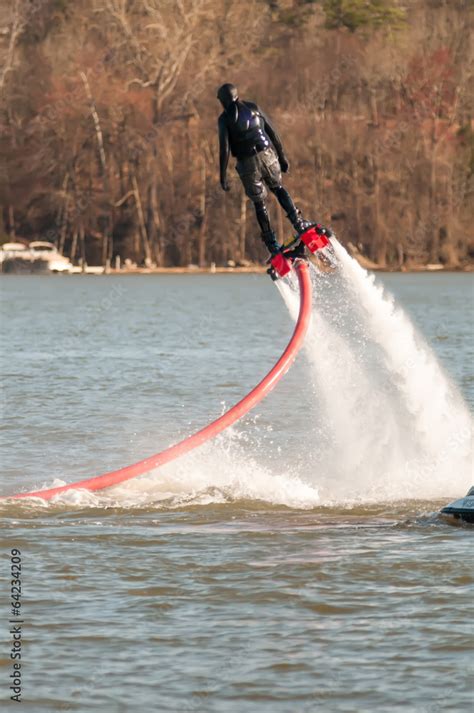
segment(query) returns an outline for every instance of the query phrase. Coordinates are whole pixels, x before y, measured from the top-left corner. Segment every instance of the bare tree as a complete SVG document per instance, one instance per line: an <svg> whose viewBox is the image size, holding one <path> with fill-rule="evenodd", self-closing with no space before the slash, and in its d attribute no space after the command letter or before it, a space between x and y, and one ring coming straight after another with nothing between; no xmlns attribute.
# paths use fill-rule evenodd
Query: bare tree
<svg viewBox="0 0 474 713"><path fill-rule="evenodd" d="M8 75L12 70L14 65L16 50L27 21L27 14L25 11L25 3L20 0L16 0L13 4L8 7L8 13L5 18L1 18L8 23L0 29L0 33L1 41L4 46L1 53L0 78L0 96L3 92Z"/></svg>

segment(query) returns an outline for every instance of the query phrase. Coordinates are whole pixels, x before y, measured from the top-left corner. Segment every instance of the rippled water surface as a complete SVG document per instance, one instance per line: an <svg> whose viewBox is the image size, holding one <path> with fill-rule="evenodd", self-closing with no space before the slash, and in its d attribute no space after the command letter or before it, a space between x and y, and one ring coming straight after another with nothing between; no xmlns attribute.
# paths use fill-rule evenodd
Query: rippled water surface
<svg viewBox="0 0 474 713"><path fill-rule="evenodd" d="M9 707L9 552L13 546L22 552L23 649L22 653L23 707L33 711L194 711L198 713L297 713L305 711L473 711L472 673L473 589L472 526L454 524L436 514L440 507L472 483L457 472L444 477L466 437L426 467L395 472L393 463L413 462L413 443L397 430L396 459L387 457L387 469L356 445L341 430L334 434L326 419L314 353L306 352L267 400L228 433L175 464L102 494L70 493L52 503L19 501L0 504L2 531L3 644L0 653L2 707ZM294 324L282 299L268 278L258 275L166 275L162 276L54 277L6 276L2 278L2 363L4 419L0 492L6 494L100 474L150 455L205 424L242 396L277 359ZM473 407L472 276L429 273L425 275L384 275L380 278L412 318L468 404ZM342 405L363 382L355 374L334 395ZM336 355L326 355L328 380L336 375ZM374 401L355 403L362 417ZM393 394L388 386L380 392L381 404ZM319 333L315 304L315 340Z"/></svg>

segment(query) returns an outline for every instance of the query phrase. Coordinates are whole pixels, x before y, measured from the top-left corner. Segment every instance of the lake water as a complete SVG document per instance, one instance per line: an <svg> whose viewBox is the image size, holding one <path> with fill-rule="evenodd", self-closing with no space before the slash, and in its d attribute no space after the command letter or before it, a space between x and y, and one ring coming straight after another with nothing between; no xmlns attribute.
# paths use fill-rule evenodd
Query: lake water
<svg viewBox="0 0 474 713"><path fill-rule="evenodd" d="M474 406L473 353L473 276L466 274L385 274L378 277L414 321L442 368L423 352L413 358L407 324L392 322L365 284L347 293L355 303L374 300L381 322L371 327L388 333L377 341L358 312L341 303L331 277L315 277L315 321L306 350L273 393L240 423L212 443L161 470L101 494L71 492L52 503L9 501L1 503L3 639L0 655L2 709L10 706L9 554L12 547L21 550L23 619L22 706L38 713L57 711L145 711L213 713L272 713L382 711L472 711L473 527L455 525L437 515L440 505L465 494L473 476L464 469L466 406ZM2 276L2 373L4 409L0 491L4 495L96 475L145 458L204 425L245 394L276 361L294 326L285 302L266 275ZM443 419L460 424L444 443L436 431L440 457L427 432L446 429ZM459 392L443 406L452 381ZM398 348L409 351L397 367Z"/></svg>

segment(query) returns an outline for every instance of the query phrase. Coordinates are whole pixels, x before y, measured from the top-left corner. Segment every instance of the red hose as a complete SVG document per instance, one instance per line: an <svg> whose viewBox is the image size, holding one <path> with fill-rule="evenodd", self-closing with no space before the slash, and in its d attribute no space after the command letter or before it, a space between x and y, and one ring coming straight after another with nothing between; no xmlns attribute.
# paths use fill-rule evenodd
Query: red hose
<svg viewBox="0 0 474 713"><path fill-rule="evenodd" d="M78 482L43 490L15 494L7 497L15 498L38 497L47 500L60 493L73 489L100 490L120 483L150 471L175 459L202 444L234 423L250 410L266 396L289 369L302 345L309 326L311 313L311 284L307 263L297 260L295 267L298 276L300 291L300 305L298 319L292 336L283 354L273 368L251 392L224 414L201 430L159 453L126 467Z"/></svg>

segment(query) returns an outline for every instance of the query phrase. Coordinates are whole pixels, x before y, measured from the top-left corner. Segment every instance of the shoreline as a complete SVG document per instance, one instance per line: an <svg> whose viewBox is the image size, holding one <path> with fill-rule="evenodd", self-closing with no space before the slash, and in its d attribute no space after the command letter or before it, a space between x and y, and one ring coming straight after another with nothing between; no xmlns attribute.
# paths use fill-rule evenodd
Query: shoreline
<svg viewBox="0 0 474 713"><path fill-rule="evenodd" d="M81 266L75 266L73 271L20 271L6 272L0 271L1 275L16 274L51 275L55 274L74 275L135 275L186 274L190 275L215 274L265 274L267 270L267 265L252 264L247 266L212 266L202 267L194 266L144 267L126 266L119 269L101 266L86 266L84 270ZM367 264L361 260L357 260L358 264L369 272L410 274L417 273L474 273L474 264L468 264L458 268L446 267L437 264L429 265L414 265L408 268L379 267L373 264Z"/></svg>
<svg viewBox="0 0 474 713"><path fill-rule="evenodd" d="M192 267L155 267L151 268L143 267L134 267L122 268L118 270L110 268L106 269L101 266L89 266L84 272L80 269L68 274L78 275L85 274L110 275L177 274L266 274L267 266L254 264L250 266L242 267ZM421 265L403 269L386 267L378 267L373 266L369 267L362 266L370 272L395 273L405 274L422 273L469 273L474 272L474 264L456 268L451 268L424 266Z"/></svg>

